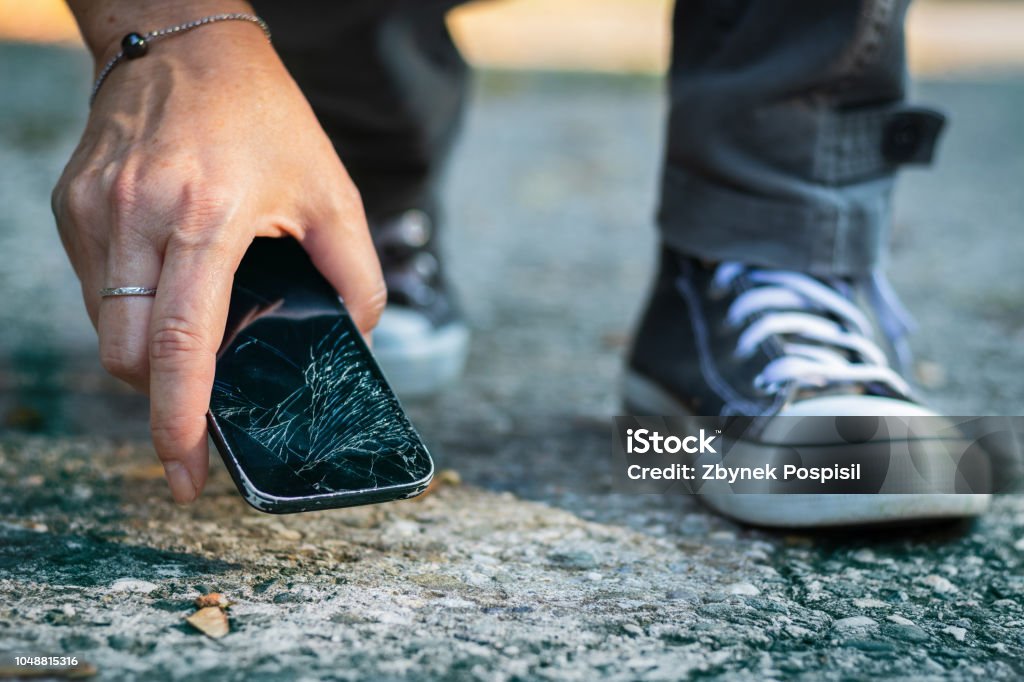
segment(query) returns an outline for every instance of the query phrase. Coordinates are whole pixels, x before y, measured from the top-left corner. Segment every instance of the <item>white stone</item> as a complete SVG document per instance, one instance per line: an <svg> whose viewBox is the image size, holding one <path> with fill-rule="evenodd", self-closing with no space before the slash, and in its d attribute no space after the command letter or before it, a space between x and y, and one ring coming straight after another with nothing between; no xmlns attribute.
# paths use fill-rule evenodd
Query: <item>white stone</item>
<svg viewBox="0 0 1024 682"><path fill-rule="evenodd" d="M785 626L785 630L791 637L800 638L811 636L814 633L809 629L798 625L793 624Z"/></svg>
<svg viewBox="0 0 1024 682"><path fill-rule="evenodd" d="M149 581L127 578L117 579L110 587L110 590L114 592L123 592L148 593L158 589L158 585Z"/></svg>
<svg viewBox="0 0 1024 682"><path fill-rule="evenodd" d="M930 574L922 578L921 582L930 587L935 593L950 593L958 591L958 588L945 578L934 574Z"/></svg>
<svg viewBox="0 0 1024 682"><path fill-rule="evenodd" d="M967 630L962 627L953 626L949 626L942 630L946 633L951 635L956 641L961 642L965 641Z"/></svg>
<svg viewBox="0 0 1024 682"><path fill-rule="evenodd" d="M873 619L865 616L853 616L838 620L833 625L833 629L846 632L851 631L869 629L877 626L877 622Z"/></svg>
<svg viewBox="0 0 1024 682"><path fill-rule="evenodd" d="M858 598L853 601L854 605L859 608L886 608L890 605L880 600L872 598Z"/></svg>
<svg viewBox="0 0 1024 682"><path fill-rule="evenodd" d="M738 583L734 583L726 587L725 591L730 594L749 596L755 596L760 594L760 590L755 586L749 583L740 582Z"/></svg>
<svg viewBox="0 0 1024 682"><path fill-rule="evenodd" d="M421 526L415 522L403 519L398 519L393 521L389 530L392 534L402 537L410 537L418 535L421 531Z"/></svg>
<svg viewBox="0 0 1024 682"><path fill-rule="evenodd" d="M628 623L624 625L623 624L622 629L626 632L636 636L643 636L644 632L642 628L634 623Z"/></svg>

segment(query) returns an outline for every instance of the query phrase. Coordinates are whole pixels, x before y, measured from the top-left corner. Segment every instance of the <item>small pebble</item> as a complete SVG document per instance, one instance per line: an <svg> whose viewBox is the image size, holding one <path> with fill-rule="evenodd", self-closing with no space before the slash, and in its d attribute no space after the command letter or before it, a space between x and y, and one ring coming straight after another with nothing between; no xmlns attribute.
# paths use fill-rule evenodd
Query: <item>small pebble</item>
<svg viewBox="0 0 1024 682"><path fill-rule="evenodd" d="M931 574L924 577L921 581L935 592L941 594L950 593L958 591L958 588L945 578L934 574Z"/></svg>
<svg viewBox="0 0 1024 682"><path fill-rule="evenodd" d="M229 602L226 596L220 593L214 592L202 595L196 599L194 603L197 608L203 608L211 606L216 606L222 608L227 608Z"/></svg>
<svg viewBox="0 0 1024 682"><path fill-rule="evenodd" d="M965 641L967 630L962 627L952 626L948 626L942 631L952 636L956 641L961 642Z"/></svg>
<svg viewBox="0 0 1024 682"><path fill-rule="evenodd" d="M148 593L158 589L158 585L149 581L127 578L117 579L110 587L110 590L114 592Z"/></svg>
<svg viewBox="0 0 1024 682"><path fill-rule="evenodd" d="M725 591L730 594L748 596L755 596L760 594L760 590L755 586L749 583L740 582L738 583L734 583L726 587Z"/></svg>
<svg viewBox="0 0 1024 682"><path fill-rule="evenodd" d="M636 636L643 636L644 632L642 628L635 624L631 623L627 623L622 626L622 630L626 633Z"/></svg>
<svg viewBox="0 0 1024 682"><path fill-rule="evenodd" d="M833 629L842 632L848 632L877 627L878 623L874 619L864 616L853 616L838 620L833 623Z"/></svg>
<svg viewBox="0 0 1024 682"><path fill-rule="evenodd" d="M907 642L923 642L929 639L928 634L920 627L912 623L894 623L886 626L883 630L883 634L896 639Z"/></svg>
<svg viewBox="0 0 1024 682"><path fill-rule="evenodd" d="M792 637L797 638L811 637L814 634L811 630L799 625L792 624L785 626L785 632Z"/></svg>
<svg viewBox="0 0 1024 682"><path fill-rule="evenodd" d="M400 537L413 537L421 533L421 526L415 522L403 519L393 521L387 533Z"/></svg>

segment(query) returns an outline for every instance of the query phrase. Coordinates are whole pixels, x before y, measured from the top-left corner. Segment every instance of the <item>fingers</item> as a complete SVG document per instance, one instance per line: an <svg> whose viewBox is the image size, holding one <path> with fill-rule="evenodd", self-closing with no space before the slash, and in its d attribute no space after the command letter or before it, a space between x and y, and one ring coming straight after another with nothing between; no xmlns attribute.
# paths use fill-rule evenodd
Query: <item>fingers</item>
<svg viewBox="0 0 1024 682"><path fill-rule="evenodd" d="M102 229L96 229L106 223L106 216L101 213L90 173L76 175L76 165L72 159L52 193L51 204L61 242L80 281L83 298L89 318L94 327L98 326L99 305L100 301L99 289L104 286L104 266L107 250L107 239Z"/></svg>
<svg viewBox="0 0 1024 682"><path fill-rule="evenodd" d="M107 371L145 393L149 386L149 329L154 299L145 296L103 297L99 303L97 330L98 331L101 362ZM129 237L116 240L109 248L104 287L137 286L154 288L159 280L162 257L146 239Z"/></svg>
<svg viewBox="0 0 1024 682"><path fill-rule="evenodd" d="M326 217L308 228L300 241L317 268L332 285L342 298L357 327L367 337L379 320L386 303L387 294L378 258L372 242L360 202L357 196L336 214Z"/></svg>
<svg viewBox="0 0 1024 682"><path fill-rule="evenodd" d="M193 501L205 485L208 468L207 424L206 419L214 379L216 352L222 340L234 273L248 244L225 244L175 236L168 241L150 322L149 353L151 407L151 428L155 448L163 464L175 501L181 504ZM220 234L230 234L231 230L224 229Z"/></svg>

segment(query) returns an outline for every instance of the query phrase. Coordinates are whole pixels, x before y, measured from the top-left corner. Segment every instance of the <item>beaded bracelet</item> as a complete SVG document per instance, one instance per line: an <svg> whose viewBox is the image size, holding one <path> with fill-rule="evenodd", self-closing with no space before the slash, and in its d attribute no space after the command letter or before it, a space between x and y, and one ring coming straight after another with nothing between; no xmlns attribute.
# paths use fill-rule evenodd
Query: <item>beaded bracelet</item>
<svg viewBox="0 0 1024 682"><path fill-rule="evenodd" d="M134 32L125 35L121 42L121 50L108 61L97 77L88 102L91 108L99 90L113 69L124 60L132 60L144 56L148 51L150 43L160 39L184 33L209 24L224 21L246 21L254 23L260 27L270 42L271 36L269 28L265 21L255 15L244 13L226 13L208 16L189 22L149 32L145 34Z"/></svg>

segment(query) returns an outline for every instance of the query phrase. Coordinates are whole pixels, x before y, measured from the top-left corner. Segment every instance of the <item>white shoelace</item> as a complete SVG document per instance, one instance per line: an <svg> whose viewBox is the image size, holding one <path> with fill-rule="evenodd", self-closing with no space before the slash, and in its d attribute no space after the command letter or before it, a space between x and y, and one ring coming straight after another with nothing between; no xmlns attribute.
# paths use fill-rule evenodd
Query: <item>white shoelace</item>
<svg viewBox="0 0 1024 682"><path fill-rule="evenodd" d="M773 336L780 341L783 355L770 361L755 379L757 388L771 392L786 384L818 388L839 384L881 384L904 396L912 396L912 390L905 380L890 367L885 354L873 340L871 323L860 309L838 291L807 275L793 271L761 269L734 262L723 262L716 268L711 285L713 290L724 290L743 274L756 285L738 296L728 309L726 323L737 329L744 328L738 339L735 355L742 359L754 354L762 342ZM907 357L904 337L912 325L881 273L875 273L869 281L869 293L878 309L880 326L893 341L902 361Z"/></svg>

